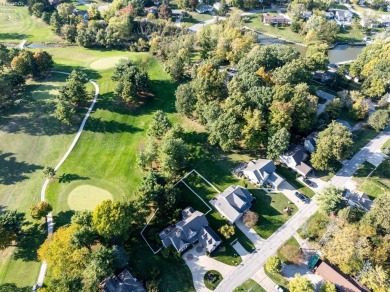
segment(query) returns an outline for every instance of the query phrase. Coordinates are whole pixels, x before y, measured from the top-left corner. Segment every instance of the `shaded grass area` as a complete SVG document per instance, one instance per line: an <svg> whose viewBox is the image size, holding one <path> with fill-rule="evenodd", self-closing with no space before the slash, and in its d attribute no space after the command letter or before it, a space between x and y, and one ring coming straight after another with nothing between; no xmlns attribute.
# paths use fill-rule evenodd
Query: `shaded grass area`
<svg viewBox="0 0 390 292"><path fill-rule="evenodd" d="M274 232L286 222L287 222L290 216L284 214L283 209L289 207L293 209L291 216L297 211L297 207L292 202L290 205L288 200L282 193L270 194L258 189L248 189L252 193L256 200L252 204L251 210L259 214L259 219L254 229L262 238L266 239L271 236Z"/></svg>
<svg viewBox="0 0 390 292"><path fill-rule="evenodd" d="M374 199L385 192L390 190L390 159L384 160L375 170L375 167L367 161L361 165L357 171L354 176L354 180L359 184L359 190L365 193L372 199Z"/></svg>
<svg viewBox="0 0 390 292"><path fill-rule="evenodd" d="M342 164L340 162L336 161L334 161L328 170L314 170L316 176L324 181L328 181L342 168Z"/></svg>
<svg viewBox="0 0 390 292"><path fill-rule="evenodd" d="M312 215L297 231L301 238L306 239L310 241L317 241L321 239L321 238L324 234L326 232L327 226L330 221L329 217L328 217L318 211Z"/></svg>
<svg viewBox="0 0 390 292"><path fill-rule="evenodd" d="M248 280L233 290L233 292L266 292L266 290L260 286L257 282L251 279Z"/></svg>
<svg viewBox="0 0 390 292"><path fill-rule="evenodd" d="M13 12L5 13L0 13L0 41L9 42L19 42L24 39L27 39L28 42L62 42L61 38L55 35L51 30L49 26L40 19L38 19L29 15L26 6L2 6L2 8L6 8Z"/></svg>
<svg viewBox="0 0 390 292"><path fill-rule="evenodd" d="M378 135L378 132L370 128L366 127L359 130L353 132L353 143L351 151L354 154L361 150L362 148L376 136Z"/></svg>
<svg viewBox="0 0 390 292"><path fill-rule="evenodd" d="M381 148L382 152L386 151L384 150L390 147L390 139L388 139L383 145Z"/></svg>
<svg viewBox="0 0 390 292"><path fill-rule="evenodd" d="M345 26L344 28L340 27L340 29L336 37L336 42L362 42L364 37L364 36L361 30L355 26L351 25L352 26Z"/></svg>
<svg viewBox="0 0 390 292"><path fill-rule="evenodd" d="M304 43L304 38L299 34L292 31L289 26L285 27L275 27L271 25L267 25L263 24L261 17L258 15L252 15L250 16L245 16L244 21L245 25L255 30L265 33L280 37L286 40L300 43Z"/></svg>
<svg viewBox="0 0 390 292"><path fill-rule="evenodd" d="M222 275L217 271L213 270L206 272L206 274L204 276L204 283L207 288L211 290L215 290L215 289L218 285L223 279Z"/></svg>
<svg viewBox="0 0 390 292"><path fill-rule="evenodd" d="M283 246L282 246L278 249L277 254L281 261L286 264L296 264L296 259L292 256L299 254L301 254L300 246L297 240L293 237L292 237L287 241L285 242Z"/></svg>
<svg viewBox="0 0 390 292"><path fill-rule="evenodd" d="M286 181L292 185L298 191L302 193L308 197L311 198L315 195L314 191L297 179L299 175L283 165L279 164L276 168L277 168L276 172L286 179Z"/></svg>

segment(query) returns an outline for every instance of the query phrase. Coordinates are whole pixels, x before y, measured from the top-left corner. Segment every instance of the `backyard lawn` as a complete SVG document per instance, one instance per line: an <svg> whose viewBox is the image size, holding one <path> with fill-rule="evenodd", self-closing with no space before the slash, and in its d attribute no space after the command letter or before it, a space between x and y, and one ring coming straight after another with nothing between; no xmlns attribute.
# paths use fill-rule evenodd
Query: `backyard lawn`
<svg viewBox="0 0 390 292"><path fill-rule="evenodd" d="M232 292L266 292L266 290L261 287L257 282L251 279L249 279L238 287L234 289L234 291Z"/></svg>
<svg viewBox="0 0 390 292"><path fill-rule="evenodd" d="M263 24L262 20L260 15L253 15L249 16L245 16L244 19L244 24L250 28L264 33L273 35L284 39L289 41L301 43L304 43L304 38L299 34L292 31L289 26L285 27L275 27L271 25L267 25Z"/></svg>
<svg viewBox="0 0 390 292"><path fill-rule="evenodd" d="M297 179L299 175L283 165L279 164L276 168L277 168L276 172L279 174L298 191L310 198L314 196L314 191Z"/></svg>
<svg viewBox="0 0 390 292"><path fill-rule="evenodd" d="M57 36L51 31L50 26L45 23L40 19L32 18L28 13L26 6L3 6L13 11L9 13L0 13L0 41L7 42L19 42L24 39L27 39L28 42L61 42L61 38Z"/></svg>
<svg viewBox="0 0 390 292"><path fill-rule="evenodd" d="M257 224L254 229L263 239L267 239L269 237L291 217L286 214L284 214L283 210L285 207L289 207L293 209L291 216L297 211L297 207L292 203L289 204L289 200L281 193L272 194L268 194L262 190L256 189L248 189L252 193L256 200L252 204L251 210L259 214L259 219Z"/></svg>
<svg viewBox="0 0 390 292"><path fill-rule="evenodd" d="M367 194L371 199L375 199L378 195L382 194L387 191L390 191L390 160L388 159L380 164L376 170L373 165L368 162L363 163L357 171L354 176L354 180L359 184L359 190ZM368 177L366 176L371 175Z"/></svg>
<svg viewBox="0 0 390 292"><path fill-rule="evenodd" d="M345 26L345 28L341 28L340 26L340 29L336 37L336 42L362 42L364 37L364 35L360 29L358 27L354 26Z"/></svg>

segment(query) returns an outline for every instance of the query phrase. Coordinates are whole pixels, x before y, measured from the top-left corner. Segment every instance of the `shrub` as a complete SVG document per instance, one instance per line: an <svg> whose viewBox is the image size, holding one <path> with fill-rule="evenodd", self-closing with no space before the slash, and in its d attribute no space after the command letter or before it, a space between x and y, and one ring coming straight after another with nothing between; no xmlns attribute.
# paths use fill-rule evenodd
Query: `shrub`
<svg viewBox="0 0 390 292"><path fill-rule="evenodd" d="M273 256L269 258L268 258L266 262L265 267L269 272L274 273L279 273L282 267L282 264L278 256Z"/></svg>

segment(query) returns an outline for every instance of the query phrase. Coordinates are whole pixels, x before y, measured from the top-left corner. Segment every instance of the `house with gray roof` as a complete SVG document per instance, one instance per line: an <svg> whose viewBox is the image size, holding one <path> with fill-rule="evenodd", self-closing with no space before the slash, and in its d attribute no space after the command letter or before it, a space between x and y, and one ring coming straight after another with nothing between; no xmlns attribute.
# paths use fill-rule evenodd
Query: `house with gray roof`
<svg viewBox="0 0 390 292"><path fill-rule="evenodd" d="M259 160L250 161L245 169L243 169L243 173L246 178L258 186L269 184L273 186L276 190L280 184L285 180L275 172L276 168L274 163L272 160L264 159L257 159Z"/></svg>
<svg viewBox="0 0 390 292"><path fill-rule="evenodd" d="M318 133L317 132L313 132L304 139L304 149L309 152L314 154L316 145L317 137Z"/></svg>
<svg viewBox="0 0 390 292"><path fill-rule="evenodd" d="M100 283L99 288L101 292L146 292L146 290L143 286L142 283L132 276L130 272L126 269L121 272L120 273L115 275L115 274L106 279L102 282Z"/></svg>
<svg viewBox="0 0 390 292"><path fill-rule="evenodd" d="M345 198L347 201L347 203L349 206L356 207L360 208L367 212L370 210L373 204L373 202L365 193L361 192L355 192L353 193L347 192Z"/></svg>
<svg viewBox="0 0 390 292"><path fill-rule="evenodd" d="M280 157L280 161L286 165L297 173L305 177L312 171L312 167L307 163L305 162L308 157L307 153L304 151L304 147L301 145L291 145L287 151L282 155Z"/></svg>
<svg viewBox="0 0 390 292"><path fill-rule="evenodd" d="M211 253L221 242L221 240L215 232L211 229L205 216L202 212L196 211L191 207L187 207L182 212L182 220L173 225L169 226L159 233L160 238L164 247L166 248L172 245L179 253L183 252L188 246L197 242L208 252Z"/></svg>
<svg viewBox="0 0 390 292"><path fill-rule="evenodd" d="M240 186L230 186L217 196L212 202L214 206L221 214L224 217L233 225L251 206L253 199L252 195L247 189Z"/></svg>

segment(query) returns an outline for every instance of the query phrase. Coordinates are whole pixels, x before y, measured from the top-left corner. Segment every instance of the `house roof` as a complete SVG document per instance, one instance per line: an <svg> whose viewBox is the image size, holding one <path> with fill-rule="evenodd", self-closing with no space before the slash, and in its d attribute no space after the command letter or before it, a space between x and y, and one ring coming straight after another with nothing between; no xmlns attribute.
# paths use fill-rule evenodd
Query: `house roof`
<svg viewBox="0 0 390 292"><path fill-rule="evenodd" d="M301 172L301 174L303 174L305 176L312 171L312 167L306 163L302 161L296 165L295 168Z"/></svg>
<svg viewBox="0 0 390 292"><path fill-rule="evenodd" d="M287 20L284 16L276 15L264 15L263 18L265 20Z"/></svg>
<svg viewBox="0 0 390 292"><path fill-rule="evenodd" d="M344 120L338 119L335 121L341 124L347 128L349 130L353 129L352 128L349 122Z"/></svg>
<svg viewBox="0 0 390 292"><path fill-rule="evenodd" d="M279 175L277 173L273 172L268 178L268 182L274 186L276 189L284 180L284 178L283 178Z"/></svg>
<svg viewBox="0 0 390 292"><path fill-rule="evenodd" d="M335 10L335 12L336 16L341 17L348 17L352 15L352 13L348 10Z"/></svg>
<svg viewBox="0 0 390 292"><path fill-rule="evenodd" d="M246 189L242 187L238 186L231 186L226 189L220 194L219 194L215 203L216 208L227 217L228 220L233 223L246 211L250 208L253 198L250 192Z"/></svg>
<svg viewBox="0 0 390 292"><path fill-rule="evenodd" d="M273 161L272 160L264 159L259 159L255 161L250 161L247 166L243 171L246 172L251 172L256 176L259 181L263 181L272 173L276 170L276 168Z"/></svg>
<svg viewBox="0 0 390 292"><path fill-rule="evenodd" d="M321 98L324 98L330 101L332 101L336 96L333 95L323 91L319 90L317 90L316 93L317 96Z"/></svg>
<svg viewBox="0 0 390 292"><path fill-rule="evenodd" d="M210 233L211 228L205 228L208 227L208 222L205 216L202 212L194 210L192 207L186 207L182 212L183 220L176 223L176 225L165 228L159 235L164 247L169 247L167 246L173 245L177 251L181 251L185 249L188 245L198 241L205 244L203 246L210 252L215 248L216 244L219 244L220 240L218 236L214 232Z"/></svg>
<svg viewBox="0 0 390 292"><path fill-rule="evenodd" d="M373 202L365 193L361 192L356 192L352 194L351 194L349 198L348 199L352 201L354 203L359 205L367 211L369 211L371 208L373 204Z"/></svg>
<svg viewBox="0 0 390 292"><path fill-rule="evenodd" d="M102 282L100 286L102 291L107 292L146 292L141 282L137 281L137 279L133 277L127 269L125 269L120 273L116 275L113 275L107 279Z"/></svg>
<svg viewBox="0 0 390 292"><path fill-rule="evenodd" d="M355 292L366 291L361 286L360 288L358 284L354 283L341 273L331 266L331 265L324 261L319 261L321 262L318 266L315 271L315 273L323 277L324 279L337 285L338 291L347 292Z"/></svg>
<svg viewBox="0 0 390 292"><path fill-rule="evenodd" d="M302 145L291 145L288 149L283 155L284 156L291 156L297 165L299 164L307 158L307 154L306 154Z"/></svg>

